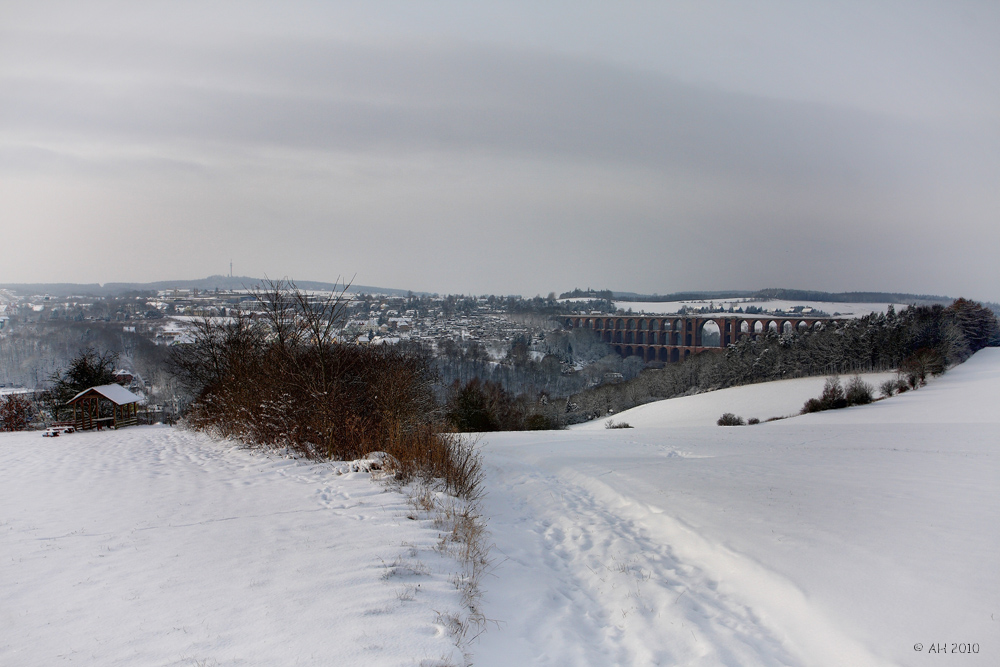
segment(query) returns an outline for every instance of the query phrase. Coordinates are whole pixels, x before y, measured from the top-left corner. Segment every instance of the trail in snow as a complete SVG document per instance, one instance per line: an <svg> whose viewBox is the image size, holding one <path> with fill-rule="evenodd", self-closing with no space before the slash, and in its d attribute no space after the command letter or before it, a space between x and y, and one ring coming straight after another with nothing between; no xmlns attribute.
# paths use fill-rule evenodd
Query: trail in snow
<svg viewBox="0 0 1000 667"><path fill-rule="evenodd" d="M758 563L710 541L655 507L646 506L567 466L550 475L514 460L494 459L505 480L491 488L490 525L500 553L508 560L500 565L500 595L487 594L489 611L504 622L501 631L484 636L475 653L479 665L525 664L660 665L687 664L762 665L811 664L879 664L877 659L850 637L840 634L809 606L802 592ZM803 660L803 649L820 649L830 657L820 662ZM743 595L753 589L755 597Z"/></svg>
<svg viewBox="0 0 1000 667"><path fill-rule="evenodd" d="M605 665L622 664L770 665L996 664L1000 655L1000 480L1000 414L994 404L1000 388L1000 350L987 350L921 390L870 406L746 427L648 425L634 429L490 435L486 441L490 494L485 507L502 562L486 597L486 613L502 623L473 649L479 664ZM977 655L932 655L912 647L934 642L977 642ZM717 404L705 407L705 414L722 414L735 392L717 392ZM750 401L766 405L767 384L739 389L757 393ZM954 424L954 414L979 414L979 423ZM778 387L772 400L788 402L787 388Z"/></svg>
<svg viewBox="0 0 1000 667"><path fill-rule="evenodd" d="M484 506L499 562L488 580L482 610L496 622L471 648L476 665L993 665L1000 662L1000 410L1000 350L984 350L927 387L877 404L738 428L715 427L715 416L742 404L766 412L805 401L816 388L790 383L744 387L641 408L619 415L637 429L492 434L485 442L488 494ZM334 467L256 456L194 434L162 427L46 438L34 433L0 435L0 664L169 665L439 665L464 661L448 633L447 614L460 613L461 601L451 582L458 564L438 552L439 530L430 518L412 513L404 498L356 473L338 475ZM931 654L913 647L975 643L977 654Z"/></svg>

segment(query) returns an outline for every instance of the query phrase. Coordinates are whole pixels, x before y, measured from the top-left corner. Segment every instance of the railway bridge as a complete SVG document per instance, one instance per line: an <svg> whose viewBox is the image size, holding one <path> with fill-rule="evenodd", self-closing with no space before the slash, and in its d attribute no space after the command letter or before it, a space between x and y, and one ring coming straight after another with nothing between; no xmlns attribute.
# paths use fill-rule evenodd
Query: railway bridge
<svg viewBox="0 0 1000 667"><path fill-rule="evenodd" d="M835 320L825 317L758 315L733 316L719 313L694 316L637 315L623 316L584 316L562 318L566 327L592 330L624 357L639 356L648 362L677 362L691 355L710 350L720 351L741 338L755 338L768 332L785 333L802 332L818 329Z"/></svg>

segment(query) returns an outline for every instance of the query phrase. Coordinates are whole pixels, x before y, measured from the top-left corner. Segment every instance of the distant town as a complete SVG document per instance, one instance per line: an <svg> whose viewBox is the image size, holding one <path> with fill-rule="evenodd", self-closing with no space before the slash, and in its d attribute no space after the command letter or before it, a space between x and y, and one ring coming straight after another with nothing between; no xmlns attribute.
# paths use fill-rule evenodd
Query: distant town
<svg viewBox="0 0 1000 667"><path fill-rule="evenodd" d="M643 330L670 326L664 318L641 317L647 312L685 316L697 326L681 356L701 351L704 340L723 348L741 333L731 318L770 316L772 329L784 322L785 326L815 324L816 318L856 316L887 307L892 301L929 302L945 298L890 294L840 295L785 291L681 294L662 297L577 289L557 296L434 295L396 290L346 291L332 284L306 283L305 293L314 299L341 298L343 306L337 339L344 343L362 345L402 345L434 358L442 387L474 377L488 377L514 392L542 396L566 396L589 387L628 380L648 366L673 360L665 349L649 347L648 343L670 340L665 333L662 340L648 333L645 347L616 344L632 342L631 326L636 327L635 342L643 341ZM232 279L208 288L204 282L188 281L180 286L122 285L95 295L92 286L13 286L0 287L0 393L40 391L81 349L94 348L117 353L119 383L143 397L145 408L155 421L171 419L182 407L183 400L166 368L170 347L192 342L193 324L209 318L258 317L264 313L257 286L236 288ZM611 315L624 331L601 335L587 327ZM851 296L882 300L882 304L847 304ZM726 331L706 331L703 342L700 325L714 326L717 321ZM837 302L831 304L815 301L825 296ZM752 324L742 328L754 335ZM729 319L712 316L724 312Z"/></svg>

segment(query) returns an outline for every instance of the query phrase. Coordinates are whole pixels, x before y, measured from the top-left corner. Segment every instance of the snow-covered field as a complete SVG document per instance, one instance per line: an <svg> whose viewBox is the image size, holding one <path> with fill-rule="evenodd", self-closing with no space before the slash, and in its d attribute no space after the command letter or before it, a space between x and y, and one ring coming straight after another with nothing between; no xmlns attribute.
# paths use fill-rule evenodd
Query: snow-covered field
<svg viewBox="0 0 1000 667"><path fill-rule="evenodd" d="M601 423L559 432L489 434L483 440L488 476L484 509L496 549L493 576L485 580L484 614L495 622L469 648L475 665L1000 665L1000 349L987 349L923 388L872 405L742 427L717 427L713 422L725 411L762 418L793 413L822 386L822 378L749 386L647 405L615 416L637 428L608 431ZM414 519L404 497L358 473L257 455L181 430L148 427L47 439L37 433L0 435L0 665L409 665L462 664L443 617L461 612L461 600L450 579L459 564L434 550L440 532L427 517Z"/></svg>
<svg viewBox="0 0 1000 667"><path fill-rule="evenodd" d="M633 408L610 417L613 422L624 422L636 428L657 427L714 426L722 413L729 412L748 420L755 417L762 422L775 417L781 418L798 415L807 399L821 396L827 377L806 377L749 386L730 388L667 400L657 401ZM864 373L859 376L874 389L874 396L879 396L879 386L884 380L897 378L896 373ZM606 428L607 418L572 426L573 430L601 430ZM854 376L841 376L841 384L845 385Z"/></svg>
<svg viewBox="0 0 1000 667"><path fill-rule="evenodd" d="M436 551L440 531L407 504L406 498L360 472L338 475L335 468L255 455L193 433L165 427L139 427L113 432L86 432L45 439L38 433L0 434L0 665L16 667L61 665L429 665L462 663L443 616L461 613L460 595L451 581L460 564Z"/></svg>
<svg viewBox="0 0 1000 667"><path fill-rule="evenodd" d="M714 417L752 403L758 416L783 414L817 392L805 382L802 394L789 404L788 383L752 386L648 405L616 416L639 427L488 436L489 494L485 506L501 563L487 594L486 614L500 620L502 629L485 634L473 649L478 665L1000 665L1000 349L987 349L924 388L876 404L745 427L715 427ZM707 426L685 421L668 404L688 402L712 420Z"/></svg>

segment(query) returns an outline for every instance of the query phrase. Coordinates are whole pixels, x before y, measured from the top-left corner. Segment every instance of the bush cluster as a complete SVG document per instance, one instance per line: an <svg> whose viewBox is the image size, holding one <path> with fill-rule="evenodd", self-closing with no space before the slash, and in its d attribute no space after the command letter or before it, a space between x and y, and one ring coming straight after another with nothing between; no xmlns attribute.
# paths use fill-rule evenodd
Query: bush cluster
<svg viewBox="0 0 1000 667"><path fill-rule="evenodd" d="M733 413L726 412L717 421L717 425L722 426L742 426L746 424L743 418L738 416Z"/></svg>
<svg viewBox="0 0 1000 667"><path fill-rule="evenodd" d="M0 398L0 431L20 431L27 430L31 425L35 412L32 402L23 396L12 394Z"/></svg>
<svg viewBox="0 0 1000 667"><path fill-rule="evenodd" d="M868 404L874 401L874 390L872 386L862 380L860 376L855 376L848 381L846 387L842 385L838 376L827 378L821 397L808 399L801 410L802 414L834 409L839 409L856 405Z"/></svg>
<svg viewBox="0 0 1000 667"><path fill-rule="evenodd" d="M445 432L432 393L433 378L427 359L386 346L375 347L341 344L336 338L346 301L341 294L318 300L283 281L269 283L256 297L266 306L258 318L238 313L222 321L204 320L197 327L193 343L175 348L170 360L172 372L194 398L185 417L192 426L256 446L284 447L307 458L349 460L361 458L374 451L385 451L398 461L397 475L405 477L421 472L443 478L450 491L469 497L475 495L481 473L478 455L468 440Z"/></svg>

